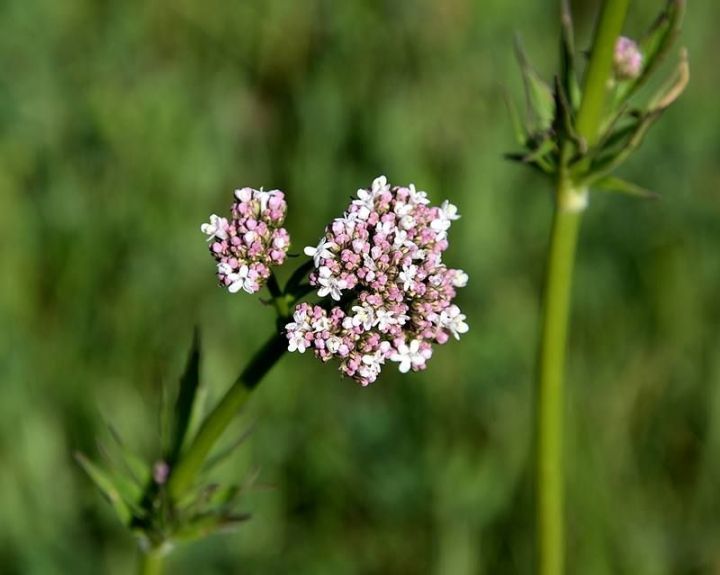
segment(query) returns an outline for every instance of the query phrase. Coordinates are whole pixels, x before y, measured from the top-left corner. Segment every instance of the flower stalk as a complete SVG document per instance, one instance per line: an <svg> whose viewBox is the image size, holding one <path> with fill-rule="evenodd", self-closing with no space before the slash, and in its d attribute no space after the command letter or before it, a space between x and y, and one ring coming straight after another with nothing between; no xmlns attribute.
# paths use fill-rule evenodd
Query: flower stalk
<svg viewBox="0 0 720 575"><path fill-rule="evenodd" d="M588 188L574 182L570 174L569 140L559 142L560 157L543 300L543 315L539 355L537 413L537 500L538 572L542 575L560 575L564 574L565 554L564 454L564 419L565 401L564 378L571 293L576 247L582 216L588 202ZM606 0L603 4L595 35L574 128L576 138L584 150L597 143L605 111L608 89L612 82L614 50L626 16L629 0Z"/></svg>

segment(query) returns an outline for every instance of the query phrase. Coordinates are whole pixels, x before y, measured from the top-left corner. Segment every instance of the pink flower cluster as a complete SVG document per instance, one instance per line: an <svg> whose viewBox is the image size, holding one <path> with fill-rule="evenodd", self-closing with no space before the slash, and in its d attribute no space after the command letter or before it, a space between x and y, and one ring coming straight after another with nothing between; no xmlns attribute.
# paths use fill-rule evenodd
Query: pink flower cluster
<svg viewBox="0 0 720 575"><path fill-rule="evenodd" d="M448 268L442 261L442 254L448 246L447 234L452 222L459 218L456 207L446 201L440 206L430 206L426 194L412 186L406 187L390 186L383 175L374 181L370 189L361 189L343 216L332 221L316 247L305 248L305 253L313 258L315 266L309 277L311 285L316 286L320 297L330 296L332 305L324 306L302 303L295 308L292 322L285 325L290 351L303 352L310 348L321 361L340 359L340 371L364 385L374 382L386 361L398 362L400 372L423 370L432 354L432 343L444 344L452 334L456 339L468 330L464 314L452 303L457 288L466 286L468 277L462 270Z"/></svg>
<svg viewBox="0 0 720 575"><path fill-rule="evenodd" d="M287 207L283 192L276 190L267 192L246 187L234 191L235 201L231 206L231 220L212 214L209 222L201 225L201 231L207 235L211 252L217 262L217 273L220 283L233 293L243 290L249 293L257 292L270 275L270 265L279 265L284 262L290 241L289 235L286 229L282 227Z"/></svg>

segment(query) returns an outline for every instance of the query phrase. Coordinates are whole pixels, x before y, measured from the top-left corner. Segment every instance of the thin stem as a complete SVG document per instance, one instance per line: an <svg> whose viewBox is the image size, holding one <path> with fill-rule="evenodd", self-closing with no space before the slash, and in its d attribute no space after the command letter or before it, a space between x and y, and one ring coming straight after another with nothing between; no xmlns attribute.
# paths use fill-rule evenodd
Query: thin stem
<svg viewBox="0 0 720 575"><path fill-rule="evenodd" d="M543 305L543 318L539 359L539 376L537 434L537 472L539 571L540 575L561 575L564 568L564 497L563 454L564 389L563 376L565 361L570 297L576 246L582 212L579 208L586 194L586 190L574 190L564 181L558 184L558 196L552 226Z"/></svg>
<svg viewBox="0 0 720 575"><path fill-rule="evenodd" d="M630 0L605 0L600 17L597 24L590 58L584 80L583 95L577 117L576 129L579 135L586 140L588 146L592 146L596 142L605 110L605 102L608 90L608 83L611 76L615 43L622 30Z"/></svg>
<svg viewBox="0 0 720 575"><path fill-rule="evenodd" d="M205 462L211 450L223 432L227 428L242 405L246 402L254 388L282 356L287 348L287 341L284 335L279 332L270 338L254 357L213 411L207 416L190 446L181 456L179 463L171 473L168 483L168 489L172 497L178 499L192 483Z"/></svg>
<svg viewBox="0 0 720 575"><path fill-rule="evenodd" d="M150 549L150 550L142 552L138 568L138 575L162 575L164 555L159 549Z"/></svg>

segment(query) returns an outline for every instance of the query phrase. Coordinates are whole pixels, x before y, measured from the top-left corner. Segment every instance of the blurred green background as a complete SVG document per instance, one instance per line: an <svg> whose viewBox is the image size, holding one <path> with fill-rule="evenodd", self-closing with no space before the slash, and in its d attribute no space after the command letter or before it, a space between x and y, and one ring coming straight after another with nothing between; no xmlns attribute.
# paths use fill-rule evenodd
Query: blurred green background
<svg viewBox="0 0 720 575"><path fill-rule="evenodd" d="M129 573L134 568L135 544L72 459L75 448L95 455L107 418L150 460L158 453L158 412L163 386L174 389L195 323L202 325L206 352L203 371L210 401L216 400L273 327L272 314L251 296L232 296L217 287L200 227L209 213L226 211L234 188L245 185L287 190L294 250L316 242L324 225L344 208L349 195L382 172L394 183L414 182L437 202L450 197L464 216L453 228L447 262L468 271L472 281L458 298L472 328L465 338L437 349L427 372L403 377L388 369L379 382L365 390L305 354L284 357L238 420L237 432L256 422L250 441L217 475L229 481L259 467L262 485L244 500L254 519L238 532L182 547L170 558L169 573L314 574L532 574L534 514L531 472L533 374L540 290L551 208L548 184L500 157L514 146L502 99L503 85L521 100L521 82L512 57L512 34L519 31L539 69L548 77L556 65L557 3L553 0L316 0L196 1L6 0L0 4L0 566L1 574ZM720 574L720 128L717 2L690 4L683 40L689 49L693 76L688 91L666 115L623 173L662 193L660 203L594 194L583 228L576 281L569 375L567 470L570 574ZM662 6L661 0L635 0L626 31L638 36ZM587 46L597 3L576 2L580 46Z"/></svg>

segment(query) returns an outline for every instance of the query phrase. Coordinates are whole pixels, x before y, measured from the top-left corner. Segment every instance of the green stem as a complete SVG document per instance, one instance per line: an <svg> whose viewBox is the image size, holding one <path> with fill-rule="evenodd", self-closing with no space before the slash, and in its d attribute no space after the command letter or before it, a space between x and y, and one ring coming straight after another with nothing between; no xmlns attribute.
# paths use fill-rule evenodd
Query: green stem
<svg viewBox="0 0 720 575"><path fill-rule="evenodd" d="M159 549L151 549L147 551L141 551L141 556L138 568L138 575L160 575L163 570L163 565L164 555Z"/></svg>
<svg viewBox="0 0 720 575"><path fill-rule="evenodd" d="M578 112L576 127L578 134L586 140L588 146L592 146L596 142L604 113L609 81L611 77L615 44L622 30L630 0L605 0L596 29L590 59L585 75L582 100Z"/></svg>
<svg viewBox="0 0 720 575"><path fill-rule="evenodd" d="M284 335L278 331L257 353L213 411L207 416L190 446L181 456L177 465L171 472L168 484L169 493L176 501L190 487L206 460L211 450L223 432L227 428L242 405L246 402L254 388L282 356L287 348L287 341Z"/></svg>
<svg viewBox="0 0 720 575"><path fill-rule="evenodd" d="M568 175L568 146L562 142L563 156L557 185L544 292L542 329L539 356L539 367L537 429L538 571L540 575L560 575L564 574L565 550L563 433L565 401L564 396L564 373L572 279L577 241L582 215L587 203L588 189L577 187ZM583 92L576 123L576 132L591 146L597 141L604 115L609 81L611 77L615 43L622 29L630 0L605 0L596 29L592 50L584 80Z"/></svg>
<svg viewBox="0 0 720 575"><path fill-rule="evenodd" d="M577 239L587 191L574 189L564 180L558 184L557 197L552 226L544 292L543 317L539 358L539 375L537 433L537 472L539 571L540 575L561 575L564 568L564 502L563 447L564 393L563 375L565 362L570 296Z"/></svg>

